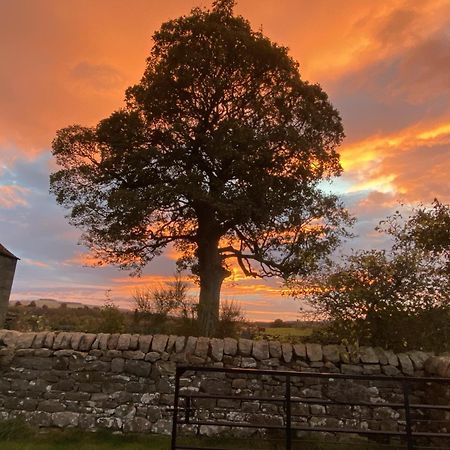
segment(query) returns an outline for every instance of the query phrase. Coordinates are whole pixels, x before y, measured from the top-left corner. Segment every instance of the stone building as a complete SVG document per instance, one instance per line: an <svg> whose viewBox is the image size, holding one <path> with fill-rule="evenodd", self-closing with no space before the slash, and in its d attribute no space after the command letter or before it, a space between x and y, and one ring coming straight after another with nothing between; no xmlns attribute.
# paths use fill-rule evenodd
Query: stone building
<svg viewBox="0 0 450 450"><path fill-rule="evenodd" d="M3 328L6 317L8 307L9 299L14 277L17 260L19 259L6 249L5 247L0 244L0 328Z"/></svg>

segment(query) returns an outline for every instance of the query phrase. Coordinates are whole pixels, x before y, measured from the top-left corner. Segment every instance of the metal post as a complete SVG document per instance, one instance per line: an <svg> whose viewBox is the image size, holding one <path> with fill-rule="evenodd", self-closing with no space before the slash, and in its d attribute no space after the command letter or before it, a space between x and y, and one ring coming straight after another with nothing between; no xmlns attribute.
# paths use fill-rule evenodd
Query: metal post
<svg viewBox="0 0 450 450"><path fill-rule="evenodd" d="M175 377L175 386L174 399L173 418L172 427L171 446L171 450L176 450L177 446L176 447L177 430L178 418L179 396L180 380L180 376L185 371L177 367Z"/></svg>
<svg viewBox="0 0 450 450"><path fill-rule="evenodd" d="M185 399L186 403L185 410L185 423L188 424L190 419L191 405L191 397L189 396L188 395Z"/></svg>
<svg viewBox="0 0 450 450"><path fill-rule="evenodd" d="M285 405L286 413L286 450L291 450L292 446L291 425L291 377L288 375L286 375L286 393L285 391L286 399Z"/></svg>
<svg viewBox="0 0 450 450"><path fill-rule="evenodd" d="M410 391L410 383L405 380L402 384L404 399L405 418L406 422L406 432L407 450L414 450L414 445L412 432L409 397Z"/></svg>

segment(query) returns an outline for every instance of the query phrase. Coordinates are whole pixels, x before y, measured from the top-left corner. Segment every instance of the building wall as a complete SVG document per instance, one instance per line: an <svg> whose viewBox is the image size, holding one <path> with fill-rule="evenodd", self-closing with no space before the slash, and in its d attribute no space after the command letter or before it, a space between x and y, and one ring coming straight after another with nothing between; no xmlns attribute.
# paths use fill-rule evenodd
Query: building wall
<svg viewBox="0 0 450 450"><path fill-rule="evenodd" d="M118 431L169 433L171 428L171 413L169 408L173 403L174 375L177 364L185 364L230 367L295 370L311 372L311 378L294 381L292 385L292 395L298 398L323 398L369 402L375 407L297 403L293 408L294 423L312 426L355 427L359 429L404 430L404 415L402 411L382 406L385 401L402 402L402 392L395 383L380 381L324 381L314 377L314 372L419 376L425 375L425 362L430 360L430 354L418 351L398 354L378 348L359 348L333 345L301 344L292 345L278 342L226 339L215 339L159 335L149 336L122 334L90 334L61 332L21 333L3 330L0 334L0 420L20 417L34 425L42 427L79 427L85 429L105 428ZM269 376L256 378L243 375L205 374L186 373L181 380L182 391L209 394L225 394L269 396L283 395L285 387L281 378ZM275 404L262 401L252 401L204 399L195 403L197 419L245 421L258 420L260 424L284 424L282 403ZM211 427L201 427L200 432L206 434L220 433L222 429ZM413 399L423 401L424 392L422 385L413 394ZM240 428L239 433L251 433L255 432Z"/></svg>
<svg viewBox="0 0 450 450"><path fill-rule="evenodd" d="M0 254L0 328L3 327L5 320L12 286L16 267L17 260L12 258L6 257Z"/></svg>

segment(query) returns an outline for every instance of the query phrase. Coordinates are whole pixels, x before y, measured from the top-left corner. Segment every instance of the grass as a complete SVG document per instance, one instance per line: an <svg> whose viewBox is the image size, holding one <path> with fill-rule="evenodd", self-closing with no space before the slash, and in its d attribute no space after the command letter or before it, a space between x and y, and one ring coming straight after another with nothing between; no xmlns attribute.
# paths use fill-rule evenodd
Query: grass
<svg viewBox="0 0 450 450"><path fill-rule="evenodd" d="M16 430L6 433L1 430L5 428L2 423L0 430L0 448L11 450L168 450L170 447L170 440L167 436L151 435L127 435L115 434L105 431L93 432L84 432L78 429L62 430L50 430L43 432L39 432L28 429L23 430L21 434L15 434L20 428L13 426Z"/></svg>
<svg viewBox="0 0 450 450"><path fill-rule="evenodd" d="M263 334L273 337L307 337L311 335L313 331L313 328L305 327L279 327L277 328L266 328Z"/></svg>
<svg viewBox="0 0 450 450"><path fill-rule="evenodd" d="M20 421L10 421L0 423L0 449L11 450L170 450L170 437L150 434L142 435L131 434L129 435L115 434L107 431L87 432L77 429L58 430L54 429L41 432L30 428ZM178 440L179 444L232 449L241 448L267 450L285 450L284 438L276 441L255 441L255 439L240 440L229 438L204 438L198 439L189 437ZM293 449L298 450L349 450L380 450L384 446L377 444L369 444L356 441L346 443L329 441L321 441L314 438L294 443ZM396 447L388 447L392 450Z"/></svg>

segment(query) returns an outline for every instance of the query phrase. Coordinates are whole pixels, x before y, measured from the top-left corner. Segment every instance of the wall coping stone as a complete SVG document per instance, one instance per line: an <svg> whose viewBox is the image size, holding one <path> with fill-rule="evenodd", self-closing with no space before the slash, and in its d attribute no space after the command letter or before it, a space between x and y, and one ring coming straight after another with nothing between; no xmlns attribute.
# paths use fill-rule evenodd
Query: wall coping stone
<svg viewBox="0 0 450 450"><path fill-rule="evenodd" d="M383 373L387 375L402 374L408 376L425 372L434 375L450 377L450 356L436 356L431 352L413 351L396 354L390 350L386 350L379 347L357 347L353 345L324 345L316 343L297 344L283 343L276 341L226 338L222 339L190 336L119 334L68 332L23 332L1 329L0 334L0 363L6 363L13 356L35 355L40 357L78 355L85 355L96 353L97 357L102 355L107 358L122 358L129 360L155 362L159 360L168 360L180 363L202 364L209 363L243 364L247 367L255 367L259 364L276 367L291 363L300 370L305 368L305 363L316 369L324 368L330 371L340 370L345 373Z"/></svg>

